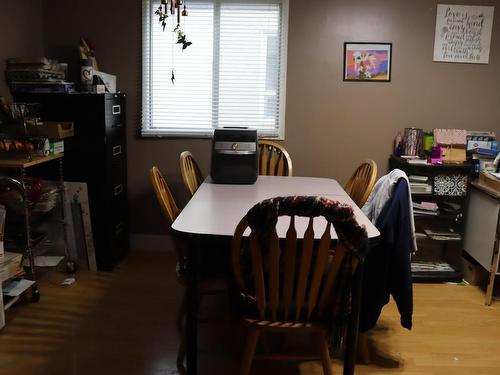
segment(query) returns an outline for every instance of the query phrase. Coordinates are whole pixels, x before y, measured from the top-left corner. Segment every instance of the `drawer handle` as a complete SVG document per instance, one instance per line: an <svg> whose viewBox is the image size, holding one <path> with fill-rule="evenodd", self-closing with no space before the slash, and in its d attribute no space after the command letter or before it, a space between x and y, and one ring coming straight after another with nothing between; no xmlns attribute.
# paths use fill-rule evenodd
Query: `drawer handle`
<svg viewBox="0 0 500 375"><path fill-rule="evenodd" d="M122 150L121 145L116 145L118 146L114 146L112 150L113 156L114 156L118 155L122 153Z"/></svg>
<svg viewBox="0 0 500 375"><path fill-rule="evenodd" d="M113 105L112 108L112 114L115 115L121 114L121 105Z"/></svg>
<svg viewBox="0 0 500 375"><path fill-rule="evenodd" d="M123 184L118 184L120 185L115 186L113 190L114 190L114 196L116 196L120 195L123 191Z"/></svg>
<svg viewBox="0 0 500 375"><path fill-rule="evenodd" d="M119 223L115 226L115 234L118 234L124 231L125 227L124 223L121 222Z"/></svg>
<svg viewBox="0 0 500 375"><path fill-rule="evenodd" d="M111 124L111 128L121 128L122 126L122 124L120 123L116 123L112 125Z"/></svg>

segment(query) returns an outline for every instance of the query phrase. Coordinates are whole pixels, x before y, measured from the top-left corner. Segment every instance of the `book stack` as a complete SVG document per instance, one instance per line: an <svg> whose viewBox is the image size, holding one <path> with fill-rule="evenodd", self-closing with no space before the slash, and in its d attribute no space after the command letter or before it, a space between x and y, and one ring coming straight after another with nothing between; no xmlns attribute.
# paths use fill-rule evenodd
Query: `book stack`
<svg viewBox="0 0 500 375"><path fill-rule="evenodd" d="M498 143L495 137L495 133L490 131L467 131L467 152L470 154L472 161L475 165L475 172L478 173L483 170L495 172L496 167L493 161L498 153Z"/></svg>
<svg viewBox="0 0 500 375"><path fill-rule="evenodd" d="M421 215L426 215L435 216L439 215L439 210L438 205L434 202L427 202L423 201L420 203L416 202L412 202L414 214Z"/></svg>
<svg viewBox="0 0 500 375"><path fill-rule="evenodd" d="M467 151L472 151L476 149L485 149L496 150L498 147L498 143L496 139L495 133L491 131L467 131Z"/></svg>
<svg viewBox="0 0 500 375"><path fill-rule="evenodd" d="M428 180L428 176L413 175L409 175L409 183L412 194L431 194L432 192L432 187Z"/></svg>
<svg viewBox="0 0 500 375"><path fill-rule="evenodd" d="M453 230L451 229L438 230L430 229L424 229L425 234L430 238L434 240L443 241L457 241L461 240L461 235Z"/></svg>
<svg viewBox="0 0 500 375"><path fill-rule="evenodd" d="M0 259L0 283L22 274L23 270L21 265L22 257L22 253L5 252L3 256Z"/></svg>
<svg viewBox="0 0 500 375"><path fill-rule="evenodd" d="M70 93L75 91L73 83L65 81L66 76L67 64L60 63L56 60L49 59L44 57L38 57L36 58L11 58L7 59L6 64L5 76L12 94L25 93Z"/></svg>

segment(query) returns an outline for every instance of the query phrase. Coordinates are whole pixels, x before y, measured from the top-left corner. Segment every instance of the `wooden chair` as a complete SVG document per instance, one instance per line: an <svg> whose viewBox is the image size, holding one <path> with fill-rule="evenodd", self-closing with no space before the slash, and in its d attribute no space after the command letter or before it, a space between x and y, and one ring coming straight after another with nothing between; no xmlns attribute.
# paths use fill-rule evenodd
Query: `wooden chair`
<svg viewBox="0 0 500 375"><path fill-rule="evenodd" d="M277 143L271 141L259 140L258 144L259 146L259 175L286 176L292 176L292 161L289 154L284 147Z"/></svg>
<svg viewBox="0 0 500 375"><path fill-rule="evenodd" d="M157 199L167 221L167 224L169 228L180 212L167 183L160 171L155 165L150 170L151 180ZM182 334L181 343L179 347L177 359L177 367L182 368L186 350L186 342L185 335L182 329L182 324L186 311L186 296L184 295L177 315L176 324ZM174 238L174 246L177 258L177 265L176 269L177 273L177 278L181 285L185 285L185 247L180 241Z"/></svg>
<svg viewBox="0 0 500 375"><path fill-rule="evenodd" d="M250 330L241 367L241 375L247 375L250 370L258 340L261 332L270 331L292 334L308 332L317 335L324 374L332 374L327 338L335 321L339 323L348 311L352 312L360 306L350 303L348 286L352 285L352 280L367 241L366 231L356 223L351 208L323 198L309 197L279 197L264 201L254 206L240 222L235 230L232 246L232 262L235 281L247 308L248 313L244 313L243 322ZM290 224L284 240L280 241L275 228L277 216L290 216ZM309 223L302 240L298 241L295 226L295 216L309 216ZM327 220L320 241L315 241L313 222L317 216L323 216ZM340 239L333 248L330 232L333 226ZM249 227L251 231L248 238L242 235ZM355 337L351 336L350 345L356 347ZM349 324L339 325L343 328L354 328ZM281 354L279 359L290 359ZM300 355L301 360L308 357Z"/></svg>
<svg viewBox="0 0 500 375"><path fill-rule="evenodd" d="M372 190L376 180L377 174L377 164L372 160L367 159L363 161L356 169L349 179L344 188L344 189L360 209L365 204Z"/></svg>
<svg viewBox="0 0 500 375"><path fill-rule="evenodd" d="M203 176L199 167L191 152L187 151L183 151L180 155L180 168L182 176L183 181L186 188L192 196L204 180Z"/></svg>

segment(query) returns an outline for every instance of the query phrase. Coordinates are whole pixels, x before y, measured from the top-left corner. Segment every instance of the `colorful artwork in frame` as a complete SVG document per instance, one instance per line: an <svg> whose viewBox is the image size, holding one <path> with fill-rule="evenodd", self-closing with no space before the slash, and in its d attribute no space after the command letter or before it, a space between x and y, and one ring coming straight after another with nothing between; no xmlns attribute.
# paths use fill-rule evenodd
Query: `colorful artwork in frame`
<svg viewBox="0 0 500 375"><path fill-rule="evenodd" d="M344 45L344 81L357 81L380 82L390 82L391 76L392 43L356 43L346 42Z"/></svg>

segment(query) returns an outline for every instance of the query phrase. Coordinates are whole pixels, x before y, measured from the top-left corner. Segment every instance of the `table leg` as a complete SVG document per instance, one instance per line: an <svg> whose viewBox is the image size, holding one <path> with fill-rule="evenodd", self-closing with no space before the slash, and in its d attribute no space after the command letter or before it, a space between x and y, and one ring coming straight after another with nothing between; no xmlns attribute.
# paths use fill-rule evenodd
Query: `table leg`
<svg viewBox="0 0 500 375"><path fill-rule="evenodd" d="M493 298L493 293L495 278L498 271L499 262L500 232L500 212L497 222L496 238L495 239L493 253L492 261L492 265L490 271L490 278L487 289L486 295L486 299L485 304L489 306L492 302Z"/></svg>
<svg viewBox="0 0 500 375"><path fill-rule="evenodd" d="M361 303L362 282L364 265L361 261L357 268L354 279L352 289L352 306L351 315L349 323L348 335L346 339L346 344L345 349L343 375L354 375L354 370L356 355L359 324L359 319Z"/></svg>
<svg viewBox="0 0 500 375"><path fill-rule="evenodd" d="M197 327L198 323L197 319L199 298L198 297L198 253L196 244L192 243L189 247L187 261L187 282L186 286L187 290L187 306L186 329L186 356L187 372L189 375L193 375L197 374Z"/></svg>

